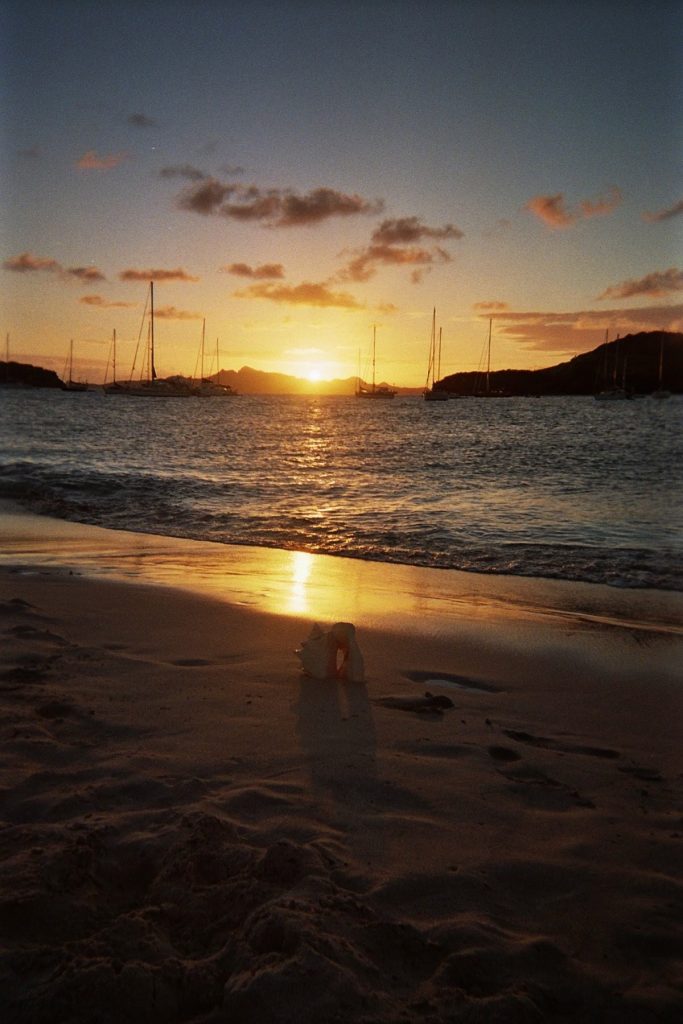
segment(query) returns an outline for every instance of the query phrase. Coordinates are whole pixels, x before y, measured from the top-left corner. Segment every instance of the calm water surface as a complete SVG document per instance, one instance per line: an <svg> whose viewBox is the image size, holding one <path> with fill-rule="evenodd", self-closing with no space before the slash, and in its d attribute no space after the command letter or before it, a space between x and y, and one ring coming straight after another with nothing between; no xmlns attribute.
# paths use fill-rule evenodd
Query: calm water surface
<svg viewBox="0 0 683 1024"><path fill-rule="evenodd" d="M246 396L230 399L141 399L61 392L0 391L0 496L15 498L34 511L109 527L215 541L329 553L367 559L488 572L573 579L625 586L683 590L683 399L598 403L591 398L469 399L433 404L414 397L373 403L353 398Z"/></svg>

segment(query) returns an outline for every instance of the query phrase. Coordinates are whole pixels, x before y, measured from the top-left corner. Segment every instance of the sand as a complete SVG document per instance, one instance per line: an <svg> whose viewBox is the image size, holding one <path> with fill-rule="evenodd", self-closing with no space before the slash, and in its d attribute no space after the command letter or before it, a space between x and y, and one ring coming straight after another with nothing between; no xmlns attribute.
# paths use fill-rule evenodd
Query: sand
<svg viewBox="0 0 683 1024"><path fill-rule="evenodd" d="M678 1022L683 1014L681 851L683 604L680 596L412 569L114 533L25 515L3 515L0 584L0 734L0 1003L4 1022L237 1022L241 1024L355 1022ZM368 673L364 685L303 677L294 650L316 620L330 624L338 618L354 622Z"/></svg>

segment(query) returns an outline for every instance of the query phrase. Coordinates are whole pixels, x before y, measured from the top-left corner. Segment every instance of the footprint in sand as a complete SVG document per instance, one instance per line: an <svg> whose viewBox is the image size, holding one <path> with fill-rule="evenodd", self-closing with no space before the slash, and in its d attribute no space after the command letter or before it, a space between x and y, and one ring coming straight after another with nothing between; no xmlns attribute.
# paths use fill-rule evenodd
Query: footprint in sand
<svg viewBox="0 0 683 1024"><path fill-rule="evenodd" d="M390 696L374 699L372 703L385 707L397 710L425 714L443 715L443 711L454 706L450 698L442 695L434 695L427 692L422 696L405 695L397 696Z"/></svg>
<svg viewBox="0 0 683 1024"><path fill-rule="evenodd" d="M621 756L619 752L608 748L566 744L549 738L536 736L522 731L503 729L503 733L510 738L518 742L533 746L538 748L608 759L617 759Z"/></svg>
<svg viewBox="0 0 683 1024"><path fill-rule="evenodd" d="M433 686L448 686L460 689L490 693L499 692L499 688L490 683L476 680L466 677L436 670L410 670L403 673L404 677L414 682L429 684Z"/></svg>
<svg viewBox="0 0 683 1024"><path fill-rule="evenodd" d="M62 636L47 629L43 630L27 625L18 625L7 630L7 634L22 639L26 639L39 641L64 646L70 646L70 642Z"/></svg>

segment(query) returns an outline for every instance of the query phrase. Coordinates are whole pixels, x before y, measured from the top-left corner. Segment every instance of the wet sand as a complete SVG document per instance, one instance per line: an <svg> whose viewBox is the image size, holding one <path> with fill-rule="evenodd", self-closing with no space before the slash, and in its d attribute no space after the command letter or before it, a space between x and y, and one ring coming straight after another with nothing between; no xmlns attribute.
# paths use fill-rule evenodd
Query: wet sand
<svg viewBox="0 0 683 1024"><path fill-rule="evenodd" d="M0 797L0 979L5 1021L37 1022L378 1022L678 1021L683 1011L681 923L683 606L681 596L390 566L120 533L24 515L1 516ZM294 652L314 622L354 621L367 668L365 684L306 678Z"/></svg>

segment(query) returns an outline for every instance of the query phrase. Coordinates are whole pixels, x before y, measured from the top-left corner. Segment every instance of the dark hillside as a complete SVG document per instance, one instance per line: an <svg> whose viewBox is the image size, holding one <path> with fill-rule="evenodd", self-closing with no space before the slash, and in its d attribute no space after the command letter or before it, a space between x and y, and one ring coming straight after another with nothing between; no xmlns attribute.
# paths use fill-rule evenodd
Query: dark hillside
<svg viewBox="0 0 683 1024"><path fill-rule="evenodd" d="M592 394L604 388L613 386L613 382L636 394L646 394L658 389L658 373L661 348L663 370L661 386L673 393L683 393L683 333L654 331L635 334L601 345L590 352L579 355L567 362L539 370L503 370L490 373L490 391L512 395L555 395ZM481 373L470 372L449 375L439 382L438 387L456 394L469 395L484 393L485 382Z"/></svg>

